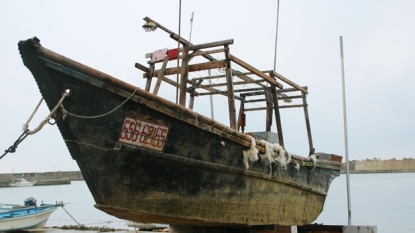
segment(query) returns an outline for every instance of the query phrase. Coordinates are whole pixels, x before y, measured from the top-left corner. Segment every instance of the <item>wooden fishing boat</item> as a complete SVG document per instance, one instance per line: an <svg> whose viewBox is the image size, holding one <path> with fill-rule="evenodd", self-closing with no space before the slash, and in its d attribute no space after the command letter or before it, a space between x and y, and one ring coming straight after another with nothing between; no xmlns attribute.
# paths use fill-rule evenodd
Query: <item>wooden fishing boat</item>
<svg viewBox="0 0 415 233"><path fill-rule="evenodd" d="M315 220L322 211L330 184L340 171L341 157L333 154L315 153L312 143L306 100L308 89L293 82L274 71L260 71L230 53L231 40L194 45L149 18L144 19L165 31L182 44L182 49L159 50L149 55L148 67L136 62L135 67L142 71L147 81L144 90L49 50L41 45L39 39L33 38L19 42L19 48L24 64L32 73L58 127L72 157L77 163L96 203L95 207L113 216L135 222L195 226L234 226L239 227L272 224L288 226L309 224ZM289 153L285 148L281 127L280 108L304 107L310 152L309 156L304 157ZM215 94L227 97L229 113L229 127L192 110L196 98ZM254 110L265 111L265 132L244 133L245 114ZM171 84L180 91L175 104L157 95L162 83ZM301 101L300 105L283 105L285 101ZM261 107L249 108L249 103L265 104ZM276 133L270 130L275 115ZM177 59L181 59L181 66L176 68ZM283 88L281 81L288 84L290 88ZM235 105L239 101L239 115ZM213 59L213 54L224 59ZM174 81L180 73L180 82ZM197 59L207 59L198 64ZM217 73L209 76L209 70ZM158 80L152 85L152 78ZM209 83L220 80L224 82ZM190 107L185 107L187 101Z"/></svg>

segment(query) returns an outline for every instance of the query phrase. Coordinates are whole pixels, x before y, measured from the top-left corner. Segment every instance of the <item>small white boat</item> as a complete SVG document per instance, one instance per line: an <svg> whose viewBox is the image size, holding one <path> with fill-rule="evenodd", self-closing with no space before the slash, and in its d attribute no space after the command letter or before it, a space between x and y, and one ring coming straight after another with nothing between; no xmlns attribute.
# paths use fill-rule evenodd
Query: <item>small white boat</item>
<svg viewBox="0 0 415 233"><path fill-rule="evenodd" d="M26 198L24 206L12 205L6 205L0 207L0 232L19 231L29 229L41 228L45 226L50 215L60 206L63 204L57 204L53 205L47 204L42 204L39 206L36 205L36 199L32 198Z"/></svg>
<svg viewBox="0 0 415 233"><path fill-rule="evenodd" d="M10 183L10 187L20 187L33 186L36 182L37 181L32 182L26 181L28 180L21 178L17 178L19 179L16 179Z"/></svg>

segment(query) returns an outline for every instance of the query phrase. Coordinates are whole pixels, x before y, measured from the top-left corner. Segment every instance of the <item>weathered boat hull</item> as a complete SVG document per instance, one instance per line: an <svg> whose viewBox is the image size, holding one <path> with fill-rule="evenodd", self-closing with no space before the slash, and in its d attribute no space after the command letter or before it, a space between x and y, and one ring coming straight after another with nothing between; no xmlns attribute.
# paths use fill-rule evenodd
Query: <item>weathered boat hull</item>
<svg viewBox="0 0 415 233"><path fill-rule="evenodd" d="M62 102L63 106L69 113L64 114L62 106L53 115L71 155L77 162L96 203L95 207L117 217L137 222L153 222L177 225L220 226L245 226L270 224L289 225L303 225L311 223L321 213L330 183L339 173L340 163L318 160L314 167L311 159L292 158L294 162L302 166L300 170L290 165L286 167L276 165L266 166L260 162L252 163L247 171L244 165L243 150L249 149L250 137L222 125L192 111L144 91L105 74L64 57L42 47L36 39L19 42L19 47L24 63L32 73L49 108L54 109L66 90L71 93Z"/></svg>

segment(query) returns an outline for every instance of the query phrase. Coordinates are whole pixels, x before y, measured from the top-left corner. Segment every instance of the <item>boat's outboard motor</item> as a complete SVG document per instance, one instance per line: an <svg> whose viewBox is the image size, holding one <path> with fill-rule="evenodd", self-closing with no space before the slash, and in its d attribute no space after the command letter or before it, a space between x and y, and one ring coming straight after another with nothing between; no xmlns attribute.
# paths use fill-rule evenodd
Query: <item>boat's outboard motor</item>
<svg viewBox="0 0 415 233"><path fill-rule="evenodd" d="M37 203L36 205L37 200L35 198L31 197L27 198L24 200L24 204L27 208L28 207L32 206L37 207Z"/></svg>

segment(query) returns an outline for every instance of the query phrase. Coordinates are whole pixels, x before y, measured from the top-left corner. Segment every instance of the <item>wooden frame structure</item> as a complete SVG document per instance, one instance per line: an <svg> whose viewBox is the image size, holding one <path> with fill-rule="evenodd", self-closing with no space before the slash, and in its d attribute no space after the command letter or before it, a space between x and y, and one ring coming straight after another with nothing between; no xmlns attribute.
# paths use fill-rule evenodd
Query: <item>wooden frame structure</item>
<svg viewBox="0 0 415 233"><path fill-rule="evenodd" d="M143 78L147 79L145 90L149 92L153 78L157 78L152 94L157 94L160 86L163 81L179 89L179 104L184 107L189 93L189 108L193 109L195 97L209 95L222 95L228 98L229 126L238 131L244 132L246 112L264 110L266 111L266 122L265 131L270 133L274 114L279 144L284 148L284 141L281 122L280 109L303 107L309 146L311 156L314 152L306 98L308 88L299 85L273 70L262 71L230 53L229 45L233 44L233 39L195 45L171 31L150 18L146 17L145 22L153 22L156 26L169 34L172 39L179 41L182 46L180 49L176 48L165 52L159 59L154 59L155 53L150 53L145 56L150 59L147 66L138 63L134 66L143 71ZM220 74L211 76L200 74L192 76L192 74L213 69L221 69ZM280 105L279 101L290 102L296 99L300 100L301 104L286 104ZM253 103L262 103L266 106L251 108L246 106ZM239 113L236 115L235 100L240 100ZM180 74L180 82L174 81L174 76ZM179 58L182 66L172 65ZM201 58L206 61L197 63L194 58ZM218 80L216 84L209 84L212 79ZM292 87L284 88L281 81ZM214 58L211 54L222 57L222 59ZM170 56L169 51L174 53ZM252 86L247 89L247 85Z"/></svg>

